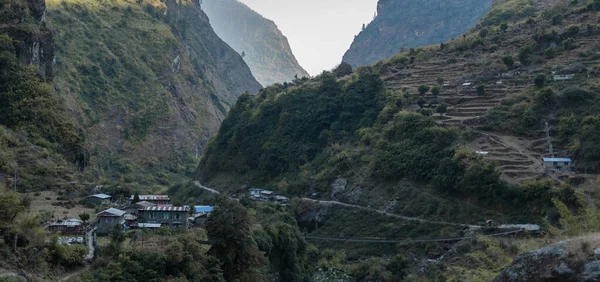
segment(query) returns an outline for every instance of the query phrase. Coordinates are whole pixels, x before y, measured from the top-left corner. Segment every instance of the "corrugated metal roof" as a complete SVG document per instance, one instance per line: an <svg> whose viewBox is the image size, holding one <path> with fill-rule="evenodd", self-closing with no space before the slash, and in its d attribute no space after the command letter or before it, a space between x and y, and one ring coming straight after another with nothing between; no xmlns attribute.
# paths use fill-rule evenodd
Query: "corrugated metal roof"
<svg viewBox="0 0 600 282"><path fill-rule="evenodd" d="M212 212L214 208L211 206L194 206L195 212L196 213L208 213Z"/></svg>
<svg viewBox="0 0 600 282"><path fill-rule="evenodd" d="M189 207L184 207L164 206L154 206L152 207L147 207L142 210L147 211L156 211L175 212L187 212L189 211Z"/></svg>
<svg viewBox="0 0 600 282"><path fill-rule="evenodd" d="M162 224L158 223L137 223L137 227L142 228L160 228Z"/></svg>
<svg viewBox="0 0 600 282"><path fill-rule="evenodd" d="M111 208L97 214L97 216L101 215L102 214L107 214L107 216L118 216L118 217L122 216L126 213L125 211L113 208Z"/></svg>
<svg viewBox="0 0 600 282"><path fill-rule="evenodd" d="M90 197L98 198L102 199L106 199L113 198L109 195L105 194L97 194L89 196Z"/></svg>
<svg viewBox="0 0 600 282"><path fill-rule="evenodd" d="M543 161L546 162L572 162L572 159L570 158L543 158Z"/></svg>
<svg viewBox="0 0 600 282"><path fill-rule="evenodd" d="M141 201L148 201L165 200L170 200L169 196L167 195L139 195L140 202ZM132 200L134 199L135 195L133 195L129 198Z"/></svg>

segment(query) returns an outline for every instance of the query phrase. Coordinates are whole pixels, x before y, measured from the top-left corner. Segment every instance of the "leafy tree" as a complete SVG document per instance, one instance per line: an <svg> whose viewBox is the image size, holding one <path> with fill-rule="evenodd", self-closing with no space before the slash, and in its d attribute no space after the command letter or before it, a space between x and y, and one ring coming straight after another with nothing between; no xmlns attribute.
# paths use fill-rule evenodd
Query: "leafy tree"
<svg viewBox="0 0 600 282"><path fill-rule="evenodd" d="M206 227L209 239L212 245L208 253L221 260L224 276L227 281L233 281L251 275L251 270L263 264L264 260L256 245L255 241L252 238L251 228L252 222L247 210L238 202L225 198L223 198L217 205L211 215L207 220Z"/></svg>
<svg viewBox="0 0 600 282"><path fill-rule="evenodd" d="M431 89L431 93L435 96L438 96L441 92L441 91L440 87L436 86Z"/></svg>
<svg viewBox="0 0 600 282"><path fill-rule="evenodd" d="M476 92L478 96L482 96L485 95L485 86L483 85L478 85L476 89Z"/></svg>
<svg viewBox="0 0 600 282"><path fill-rule="evenodd" d="M508 29L508 24L504 23L503 22L500 26L500 30L504 32Z"/></svg>
<svg viewBox="0 0 600 282"><path fill-rule="evenodd" d="M81 213L83 214L79 214L79 218L85 223L90 219L90 214L86 213Z"/></svg>
<svg viewBox="0 0 600 282"><path fill-rule="evenodd" d="M514 65L514 60L512 56L508 55L502 58L503 63L508 67L513 67Z"/></svg>
<svg viewBox="0 0 600 282"><path fill-rule="evenodd" d="M536 103L541 107L545 107L547 108L555 106L557 103L557 96L555 92L552 88L548 87L547 87L543 89L539 91L538 91L534 98Z"/></svg>
<svg viewBox="0 0 600 282"><path fill-rule="evenodd" d="M139 192L136 192L134 195L134 197L132 201L132 203L136 203L140 202Z"/></svg>
<svg viewBox="0 0 600 282"><path fill-rule="evenodd" d="M546 78L547 77L543 74L539 74L535 77L534 82L536 86L536 87L541 88L545 86Z"/></svg>
<svg viewBox="0 0 600 282"><path fill-rule="evenodd" d="M440 116L442 116L447 112L448 108L447 104L443 103L439 104L436 108L436 112L440 114Z"/></svg>
<svg viewBox="0 0 600 282"><path fill-rule="evenodd" d="M418 88L419 93L422 95L423 95L429 91L430 89L430 87L426 85L420 85Z"/></svg>
<svg viewBox="0 0 600 282"><path fill-rule="evenodd" d="M424 108L423 107L426 102L426 101L423 97L419 97L418 101L417 99L417 104L418 104L420 108Z"/></svg>

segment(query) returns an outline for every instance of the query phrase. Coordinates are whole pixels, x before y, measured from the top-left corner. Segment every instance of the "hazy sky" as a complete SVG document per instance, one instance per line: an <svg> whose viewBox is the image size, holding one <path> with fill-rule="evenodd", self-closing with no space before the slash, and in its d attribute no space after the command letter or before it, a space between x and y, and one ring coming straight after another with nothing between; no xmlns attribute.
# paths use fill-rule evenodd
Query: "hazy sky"
<svg viewBox="0 0 600 282"><path fill-rule="evenodd" d="M367 24L372 20L376 10L377 0L240 0L245 4L265 17L274 21L289 41L294 54L303 68L307 70L311 75L315 75L325 70L330 70L341 62L342 57L352 42L355 35L359 33L363 23Z"/></svg>

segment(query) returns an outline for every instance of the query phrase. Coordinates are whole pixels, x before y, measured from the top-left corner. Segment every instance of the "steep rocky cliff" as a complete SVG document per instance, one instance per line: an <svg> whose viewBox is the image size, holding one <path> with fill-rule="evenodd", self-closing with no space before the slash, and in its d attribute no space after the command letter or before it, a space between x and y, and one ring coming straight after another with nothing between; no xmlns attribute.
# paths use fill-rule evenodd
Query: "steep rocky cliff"
<svg viewBox="0 0 600 282"><path fill-rule="evenodd" d="M461 35L475 25L488 10L491 6L493 0L447 0L443 1L433 0L414 1L404 0L379 0L376 18L361 31L356 37L350 48L343 57L343 61L350 63L353 67L368 65L380 60L386 59L401 51L402 47L411 48L432 44L438 44Z"/></svg>
<svg viewBox="0 0 600 282"><path fill-rule="evenodd" d="M54 87L62 94L63 102L70 110L72 117L84 127L91 153L88 157L90 177L119 178L135 187L170 183L174 177L183 175L187 167L202 150L209 137L216 132L230 105L245 91L256 93L261 87L241 57L215 34L209 24L208 18L201 10L197 1L67 1L50 0L47 18L50 28L56 33L56 68Z"/></svg>
<svg viewBox="0 0 600 282"><path fill-rule="evenodd" d="M287 39L281 32L273 21L265 18L237 0L203 0L202 6L203 11L208 15L211 24L217 34L226 42L239 53L244 55L244 59L248 64L257 80L264 86L293 80L295 76L302 77L309 76L307 72L300 66L293 54Z"/></svg>

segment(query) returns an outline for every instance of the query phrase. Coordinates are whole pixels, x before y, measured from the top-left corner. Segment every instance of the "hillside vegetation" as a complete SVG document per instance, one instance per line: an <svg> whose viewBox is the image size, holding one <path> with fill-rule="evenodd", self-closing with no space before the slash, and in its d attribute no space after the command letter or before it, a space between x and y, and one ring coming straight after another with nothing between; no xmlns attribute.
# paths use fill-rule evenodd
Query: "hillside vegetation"
<svg viewBox="0 0 600 282"><path fill-rule="evenodd" d="M61 95L61 103L68 108L72 118L85 130L82 134L87 138L86 179L104 182L118 181L131 189L165 186L186 174L186 169L202 151L207 140L215 132L230 106L244 91L257 92L260 86L239 54L229 47L213 32L206 16L194 1L93 1L77 0L59 1L49 0L47 17L48 27L56 33L56 68L54 86Z"/></svg>
<svg viewBox="0 0 600 282"><path fill-rule="evenodd" d="M372 22L365 26L361 32L357 35L349 49L343 57L343 61L348 63L355 67L369 65L411 48L433 44L438 44L460 36L471 28L475 26L491 7L492 0L462 0L440 1L431 0L423 1L389 0L379 0L377 10L377 15ZM507 19L506 13L518 17L510 10L497 13L491 13L486 16L491 21L501 17L502 21ZM506 3L502 6L510 4Z"/></svg>
<svg viewBox="0 0 600 282"><path fill-rule="evenodd" d="M303 199L292 205L301 226L312 236L331 238L438 238L462 236L460 231L426 224L418 225L390 216L382 218L367 211L464 224L481 224L488 219L502 223L536 223L546 227L548 236L572 235L595 231L597 217L589 212L597 203L596 176L587 173L596 172L597 114L598 14L598 1L541 1L536 3L524 1L497 1L478 26L463 36L440 44L412 49L338 79L334 74L327 72L311 80L300 80L263 89L256 97L242 96L226 118L217 136L210 142L198 168L197 178L207 185L226 191L238 191L239 187L261 187L292 196L320 198L321 202ZM418 247L387 248L348 242L318 244L335 249L329 257L333 265L361 281L394 281L388 264L393 254L402 254L415 259L414 268L428 267L428 277L418 272L409 277L415 281L491 281L520 251L531 248L526 241L481 240L472 243L423 244ZM573 157L577 165L574 170L542 167L542 157ZM436 259L441 264L424 266L426 259ZM554 75L573 75L572 79L562 80ZM521 7L526 8L524 13L513 13ZM473 268L470 262L484 262ZM357 205L344 206L335 201ZM378 257L367 262L362 259ZM573 218L581 218L581 225Z"/></svg>
<svg viewBox="0 0 600 282"><path fill-rule="evenodd" d="M209 16L211 25L217 34L234 49L241 54L256 78L262 85L267 86L272 84L292 81L296 77L309 77L308 73L299 65L291 49L287 39L281 32L273 21L265 18L238 0L203 0L201 9Z"/></svg>

